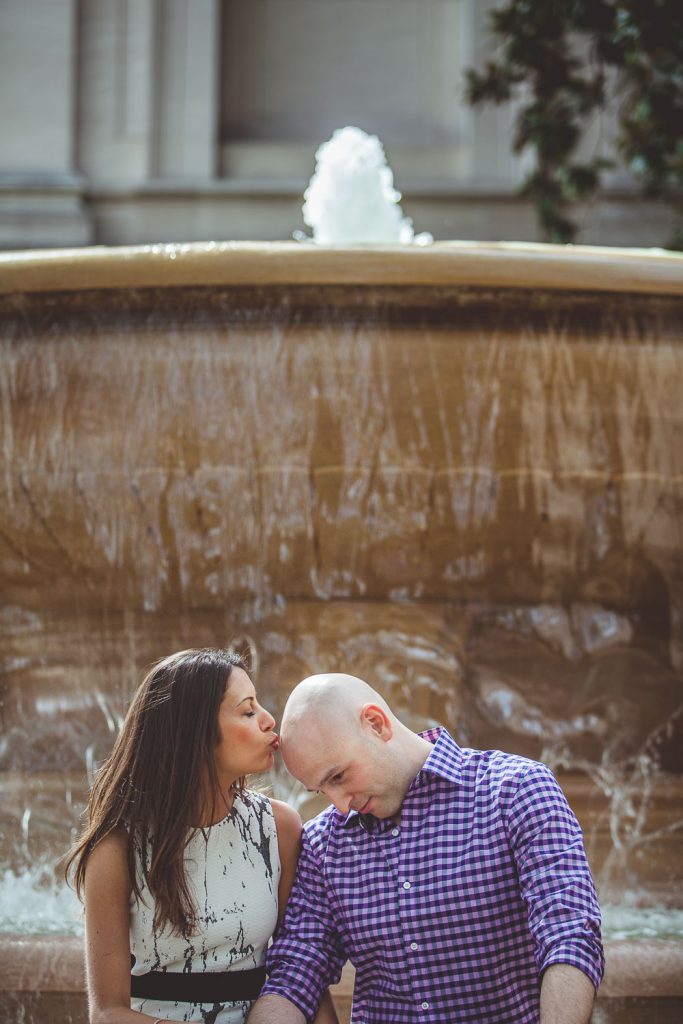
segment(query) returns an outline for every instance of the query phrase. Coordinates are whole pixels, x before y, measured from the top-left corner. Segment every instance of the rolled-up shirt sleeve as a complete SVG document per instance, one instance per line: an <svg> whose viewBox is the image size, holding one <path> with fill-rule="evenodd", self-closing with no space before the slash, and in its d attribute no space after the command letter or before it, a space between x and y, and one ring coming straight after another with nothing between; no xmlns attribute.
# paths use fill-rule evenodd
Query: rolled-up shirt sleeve
<svg viewBox="0 0 683 1024"><path fill-rule="evenodd" d="M309 1022L313 1019L325 989L331 984L338 982L346 959L342 952L339 937L333 923L329 897L326 892L321 861L311 845L310 838L305 831L295 880L289 898L284 920L276 938L267 953L267 980L260 995L277 994L287 999L299 1008Z"/></svg>
<svg viewBox="0 0 683 1024"><path fill-rule="evenodd" d="M585 852L581 828L552 772L545 765L533 764L521 777L509 800L506 821L519 874L521 895L527 905L529 925L535 943L535 957L540 977L551 964L562 963L572 965L583 971L597 989L604 973L604 957L601 939L601 916L595 888Z"/></svg>

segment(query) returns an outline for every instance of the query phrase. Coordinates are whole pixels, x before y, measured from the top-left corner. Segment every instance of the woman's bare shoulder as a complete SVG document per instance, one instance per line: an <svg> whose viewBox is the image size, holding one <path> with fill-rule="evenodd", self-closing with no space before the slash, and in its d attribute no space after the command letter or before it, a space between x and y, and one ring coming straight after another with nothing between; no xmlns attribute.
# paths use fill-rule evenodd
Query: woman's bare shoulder
<svg viewBox="0 0 683 1024"><path fill-rule="evenodd" d="M302 819L296 810L286 803L271 798L271 804L279 840L294 843L298 843L302 828Z"/></svg>
<svg viewBox="0 0 683 1024"><path fill-rule="evenodd" d="M124 826L118 826L97 842L89 856L86 871L86 884L88 879L108 877L128 881L128 852L129 836Z"/></svg>

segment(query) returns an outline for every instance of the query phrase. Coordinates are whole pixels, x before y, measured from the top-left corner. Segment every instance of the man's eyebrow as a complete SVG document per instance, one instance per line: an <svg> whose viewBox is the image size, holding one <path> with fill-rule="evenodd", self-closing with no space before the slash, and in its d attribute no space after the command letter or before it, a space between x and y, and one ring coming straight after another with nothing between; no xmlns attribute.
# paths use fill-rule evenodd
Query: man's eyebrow
<svg viewBox="0 0 683 1024"><path fill-rule="evenodd" d="M318 784L317 789L321 789L324 784L331 778L338 773L341 769L340 765L336 765L329 769Z"/></svg>

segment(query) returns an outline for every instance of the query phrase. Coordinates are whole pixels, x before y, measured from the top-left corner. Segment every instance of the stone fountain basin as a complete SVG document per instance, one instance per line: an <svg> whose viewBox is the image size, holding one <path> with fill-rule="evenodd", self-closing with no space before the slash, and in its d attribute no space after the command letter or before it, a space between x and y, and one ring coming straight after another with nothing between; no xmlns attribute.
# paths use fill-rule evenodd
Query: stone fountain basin
<svg viewBox="0 0 683 1024"><path fill-rule="evenodd" d="M579 248L443 244L424 249L325 249L288 245L192 245L0 255L4 461L0 498L5 511L0 581L7 602L25 613L86 609L215 609L273 595L319 602L338 598L501 603L595 601L628 608L667 606L680 571L680 517L683 476L681 321L682 257Z"/></svg>
<svg viewBox="0 0 683 1024"><path fill-rule="evenodd" d="M666 829L683 815L681 718L683 624L683 258L673 254L532 245L451 243L415 250L210 243L0 255L0 408L3 426L0 651L3 727L0 757L3 832L23 836L28 851L55 857L64 850L85 782L84 765L104 756L131 691L148 662L179 647L242 640L255 656L257 683L275 711L300 674L341 665L374 680L415 727L443 720L460 739L537 756L561 739L568 765L597 765L606 747L617 764L635 765L655 733L664 771L651 778L650 827L662 834L631 857L627 876L680 906L682 833ZM680 1020L681 945L672 939L610 942L607 977L594 1020ZM8 936L2 1000L28 1020L82 1014L80 939ZM572 770L562 780L587 832L595 870L612 855L612 837L603 796ZM50 1011L41 1012L42 990L51 995Z"/></svg>

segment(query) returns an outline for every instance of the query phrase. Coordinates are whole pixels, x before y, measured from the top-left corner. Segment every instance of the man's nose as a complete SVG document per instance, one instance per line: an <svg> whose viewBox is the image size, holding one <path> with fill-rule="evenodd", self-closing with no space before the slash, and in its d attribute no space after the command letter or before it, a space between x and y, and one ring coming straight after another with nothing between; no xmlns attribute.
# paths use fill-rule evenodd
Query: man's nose
<svg viewBox="0 0 683 1024"><path fill-rule="evenodd" d="M352 797L337 791L332 792L324 790L325 794L338 811L341 814L346 816L351 809Z"/></svg>

